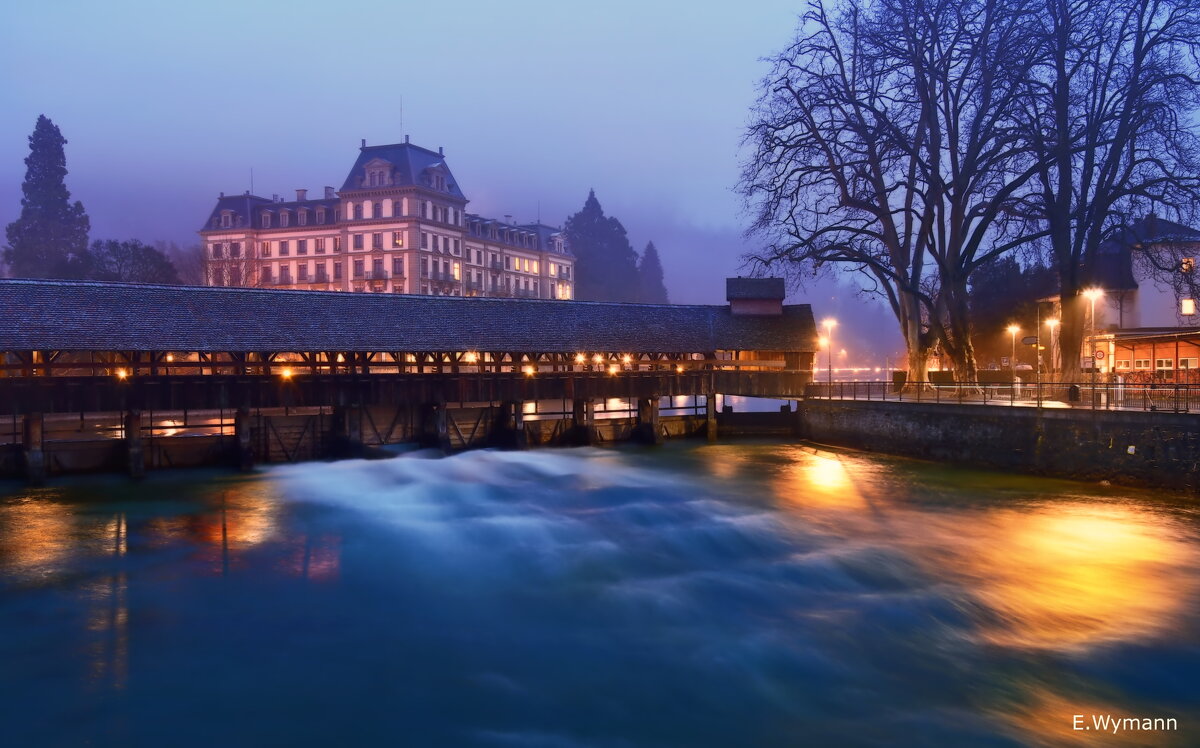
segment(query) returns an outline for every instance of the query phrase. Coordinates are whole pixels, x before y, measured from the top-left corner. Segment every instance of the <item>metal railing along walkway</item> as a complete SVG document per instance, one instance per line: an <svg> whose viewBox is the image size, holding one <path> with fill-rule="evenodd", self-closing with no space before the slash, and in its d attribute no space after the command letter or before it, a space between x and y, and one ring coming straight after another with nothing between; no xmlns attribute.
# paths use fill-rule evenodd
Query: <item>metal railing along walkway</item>
<svg viewBox="0 0 1200 748"><path fill-rule="evenodd" d="M819 399L926 403L1007 405L1017 407L1065 408L1146 411L1178 413L1200 413L1200 384L1089 382L1065 383L1026 383L1022 382L986 383L907 383L901 386L888 382L852 381L827 383L817 382L806 386L806 399Z"/></svg>

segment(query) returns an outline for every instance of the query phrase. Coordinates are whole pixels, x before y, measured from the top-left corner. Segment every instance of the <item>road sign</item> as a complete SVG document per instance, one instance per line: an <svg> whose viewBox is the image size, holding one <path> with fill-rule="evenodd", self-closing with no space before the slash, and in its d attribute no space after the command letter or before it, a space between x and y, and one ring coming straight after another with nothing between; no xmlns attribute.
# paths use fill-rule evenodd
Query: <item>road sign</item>
<svg viewBox="0 0 1200 748"><path fill-rule="evenodd" d="M1021 341L1023 345L1027 345L1032 346L1038 344L1038 336L1025 336Z"/></svg>
<svg viewBox="0 0 1200 748"><path fill-rule="evenodd" d="M1009 364L1009 357L1003 357L1002 355L1001 360L1001 366L1008 366Z"/></svg>
<svg viewBox="0 0 1200 748"><path fill-rule="evenodd" d="M1097 361L1103 360L1105 357L1105 352L1102 350L1096 350L1093 355Z"/></svg>

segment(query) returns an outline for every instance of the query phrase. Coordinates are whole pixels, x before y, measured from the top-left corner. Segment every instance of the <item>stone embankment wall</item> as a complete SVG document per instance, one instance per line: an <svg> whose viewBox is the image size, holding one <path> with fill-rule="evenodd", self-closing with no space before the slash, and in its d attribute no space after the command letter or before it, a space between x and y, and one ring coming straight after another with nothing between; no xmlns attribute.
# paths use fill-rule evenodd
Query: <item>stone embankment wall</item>
<svg viewBox="0 0 1200 748"><path fill-rule="evenodd" d="M831 401L808 400L802 403L799 427L802 437L815 442L947 462L1022 471L1059 477L1195 491L1200 491L1200 416L1174 413L1077 409L1041 409L1003 406Z"/></svg>

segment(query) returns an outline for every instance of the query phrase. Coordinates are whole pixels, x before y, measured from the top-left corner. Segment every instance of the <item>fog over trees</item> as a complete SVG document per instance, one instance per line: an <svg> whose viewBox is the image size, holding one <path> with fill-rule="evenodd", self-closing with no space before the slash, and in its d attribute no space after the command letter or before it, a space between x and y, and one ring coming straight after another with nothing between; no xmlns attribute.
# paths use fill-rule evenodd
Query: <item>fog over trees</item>
<svg viewBox="0 0 1200 748"><path fill-rule="evenodd" d="M667 294L663 281L663 271L657 250L651 241L641 258L633 248L623 225L615 216L606 216L594 192L590 191L581 210L569 217L564 228L569 248L576 258L575 271L575 295L578 300L593 301L667 303Z"/></svg>
<svg viewBox="0 0 1200 748"><path fill-rule="evenodd" d="M960 379L973 380L976 369L970 291L974 274L1018 250L1040 247L1050 256L1063 298L1062 342L1067 376L1078 371L1083 324L1080 299L1100 244L1137 216L1158 208L1186 218L1200 192L1200 166L1192 121L1197 109L1200 8L1183 0L846 0L811 3L793 43L774 58L746 138L753 152L742 173L741 190L755 218L751 231L765 247L750 258L756 266L801 277L837 269L860 274L867 289L889 303L906 342L910 377L923 380L929 353L938 345L947 353Z"/></svg>

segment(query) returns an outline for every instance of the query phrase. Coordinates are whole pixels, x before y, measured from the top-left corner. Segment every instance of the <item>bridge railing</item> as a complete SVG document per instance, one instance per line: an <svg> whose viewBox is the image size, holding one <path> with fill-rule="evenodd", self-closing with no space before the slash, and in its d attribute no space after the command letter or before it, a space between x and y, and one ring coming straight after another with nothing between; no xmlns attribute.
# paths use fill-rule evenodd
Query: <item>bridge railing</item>
<svg viewBox="0 0 1200 748"><path fill-rule="evenodd" d="M932 382L907 383L901 386L888 382L857 381L809 383L805 389L805 398L860 401L882 401L915 403L1007 405L1017 407L1074 408L1180 413L1200 413L1200 384L1089 382L1017 382L989 383L954 383Z"/></svg>

